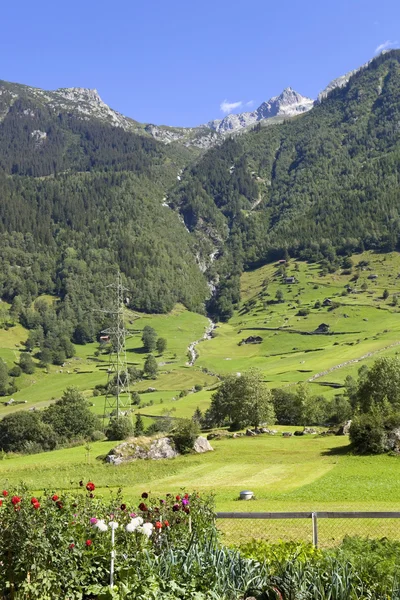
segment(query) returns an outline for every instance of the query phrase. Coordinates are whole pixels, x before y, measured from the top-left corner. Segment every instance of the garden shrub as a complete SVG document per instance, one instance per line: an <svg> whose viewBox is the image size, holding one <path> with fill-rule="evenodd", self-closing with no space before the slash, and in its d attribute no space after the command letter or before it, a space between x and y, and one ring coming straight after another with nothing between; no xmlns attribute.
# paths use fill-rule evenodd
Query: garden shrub
<svg viewBox="0 0 400 600"><path fill-rule="evenodd" d="M106 430L106 436L108 440L113 441L117 441L125 439L133 435L134 429L131 419L127 417L119 417L121 418L111 420Z"/></svg>
<svg viewBox="0 0 400 600"><path fill-rule="evenodd" d="M177 426L173 429L172 436L176 449L182 454L188 453L193 450L194 444L196 440L200 434L200 429L198 423L190 419L183 419L179 421Z"/></svg>

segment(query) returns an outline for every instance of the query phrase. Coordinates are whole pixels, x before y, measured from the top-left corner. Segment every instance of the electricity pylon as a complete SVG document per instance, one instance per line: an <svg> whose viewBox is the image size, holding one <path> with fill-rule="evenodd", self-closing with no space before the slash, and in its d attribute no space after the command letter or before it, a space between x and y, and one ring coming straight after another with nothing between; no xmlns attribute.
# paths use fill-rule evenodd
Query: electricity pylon
<svg viewBox="0 0 400 600"><path fill-rule="evenodd" d="M112 316L113 325L102 332L102 338L108 338L107 341L111 342L111 351L109 359L107 388L104 405L103 420L103 426L105 429L106 419L118 419L124 416L130 416L131 412L131 397L129 383L129 375L126 354L126 337L128 333L125 328L124 317L124 310L125 304L129 302L129 298L126 298L127 289L123 286L121 273L118 271L116 283L107 286L115 291L114 298L114 304L111 309L101 311Z"/></svg>

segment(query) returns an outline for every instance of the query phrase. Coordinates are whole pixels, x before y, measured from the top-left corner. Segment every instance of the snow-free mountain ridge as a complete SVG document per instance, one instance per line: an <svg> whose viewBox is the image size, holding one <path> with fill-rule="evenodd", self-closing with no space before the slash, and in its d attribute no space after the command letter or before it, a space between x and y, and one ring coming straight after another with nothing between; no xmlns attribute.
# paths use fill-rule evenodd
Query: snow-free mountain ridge
<svg viewBox="0 0 400 600"><path fill-rule="evenodd" d="M319 94L316 101L302 95L289 87L285 88L282 93L262 103L256 110L235 114L230 114L223 118L212 120L205 124L193 128L175 127L140 123L110 108L101 98L96 90L76 87L70 88L62 88L52 91L47 91L23 85L0 81L0 121L2 121L18 99L31 100L32 108L23 110L25 117L29 114L34 117L35 111L44 105L56 114L67 113L86 120L93 118L123 130L150 136L165 144L176 143L205 150L220 142L226 135L243 130L260 122L276 117L271 123L296 116L311 110L314 105L322 101L333 89L345 86L354 74L369 65L369 60L366 64L335 79Z"/></svg>
<svg viewBox="0 0 400 600"><path fill-rule="evenodd" d="M225 118L208 122L206 126L219 133L225 133L235 131L239 129L253 125L260 121L273 117L283 116L284 117L291 117L306 112L312 108L314 104L314 100L303 96L288 86L280 95L272 97L271 99L263 103L254 111L237 114L228 114Z"/></svg>

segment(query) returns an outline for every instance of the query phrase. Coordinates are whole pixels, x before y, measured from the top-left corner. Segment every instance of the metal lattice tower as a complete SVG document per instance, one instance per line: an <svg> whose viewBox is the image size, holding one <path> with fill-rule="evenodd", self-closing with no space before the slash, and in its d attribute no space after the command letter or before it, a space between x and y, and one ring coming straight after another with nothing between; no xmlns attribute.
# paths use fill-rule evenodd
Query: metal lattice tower
<svg viewBox="0 0 400 600"><path fill-rule="evenodd" d="M124 317L124 308L125 304L128 300L125 295L128 290L123 286L121 272L117 273L117 282L108 286L115 291L114 298L114 304L111 309L102 311L112 317L113 321L113 325L109 328L102 331L102 333L107 335L111 344L111 350L108 369L107 390L104 404L103 421L103 425L105 428L106 419L113 418L117 419L123 416L130 416L131 412L131 397L129 385L129 375L126 354L126 337L128 333L125 328Z"/></svg>

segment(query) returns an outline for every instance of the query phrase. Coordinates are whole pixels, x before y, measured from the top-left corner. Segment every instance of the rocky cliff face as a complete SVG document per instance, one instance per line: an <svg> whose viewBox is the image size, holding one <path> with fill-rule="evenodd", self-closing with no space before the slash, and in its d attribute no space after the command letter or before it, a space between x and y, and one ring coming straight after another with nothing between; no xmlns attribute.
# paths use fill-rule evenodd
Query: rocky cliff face
<svg viewBox="0 0 400 600"><path fill-rule="evenodd" d="M207 127L222 134L238 130L253 125L262 120L274 117L291 117L297 114L306 112L312 108L314 104L314 100L303 96L288 86L279 96L273 97L269 100L263 103L254 111L237 114L231 114L220 120L214 120L207 123Z"/></svg>

